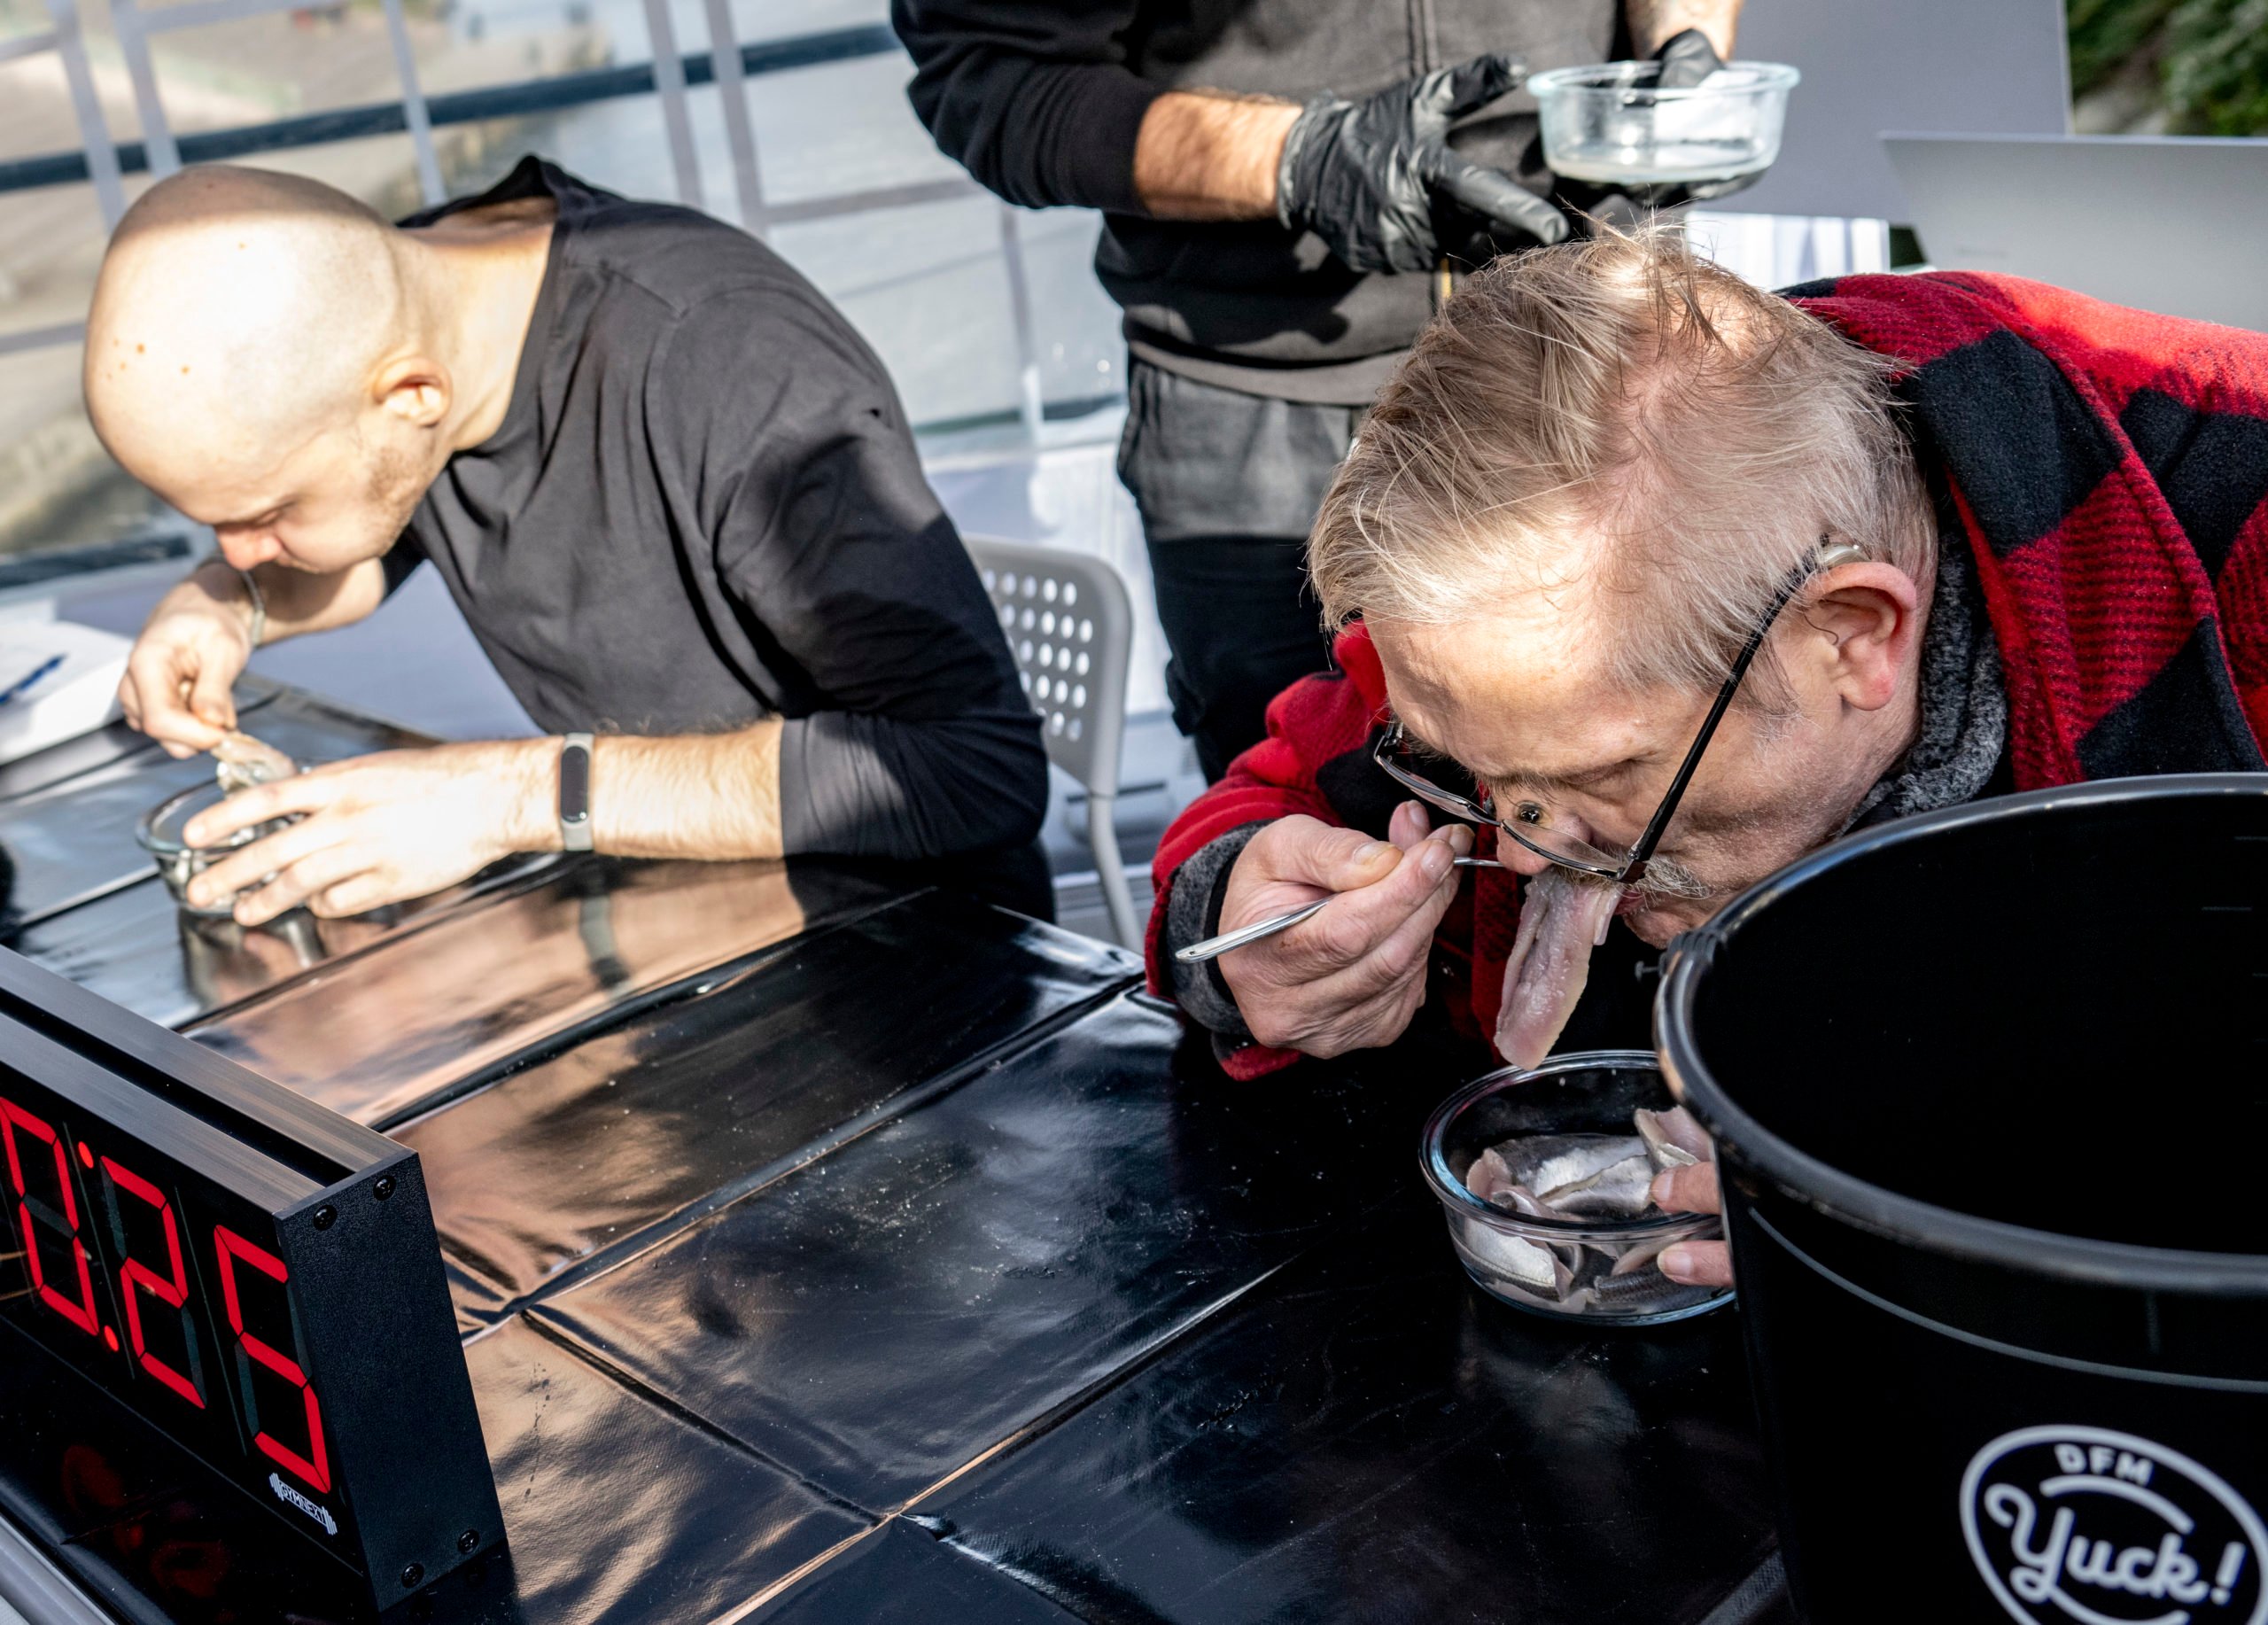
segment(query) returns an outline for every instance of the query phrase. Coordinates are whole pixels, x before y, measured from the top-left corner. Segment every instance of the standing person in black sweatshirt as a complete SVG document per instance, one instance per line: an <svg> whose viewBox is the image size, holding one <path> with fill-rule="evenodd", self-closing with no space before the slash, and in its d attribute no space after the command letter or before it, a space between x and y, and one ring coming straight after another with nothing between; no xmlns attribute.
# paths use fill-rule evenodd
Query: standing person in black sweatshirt
<svg viewBox="0 0 2268 1625"><path fill-rule="evenodd" d="M1511 98L1527 72L1632 54L1661 56L1665 82L1693 82L1730 55L1740 0L893 0L894 24L918 66L908 95L943 149L1012 204L1098 207L1107 215L1095 268L1125 313L1130 408L1118 466L1140 509L1172 660L1168 675L1177 725L1193 738L1208 780L1262 735L1264 706L1284 686L1327 664L1327 644L1302 567L1302 547L1321 496L1371 399L1463 265L1567 234L1568 220L1550 204L1532 105Z"/></svg>
<svg viewBox="0 0 2268 1625"><path fill-rule="evenodd" d="M94 426L122 465L216 534L221 550L161 600L132 651L120 696L128 719L181 757L217 746L236 720L230 688L260 643L356 622L421 562L438 571L493 664L548 738L462 743L343 761L240 792L190 824L199 847L290 813L301 820L245 846L198 877L193 902L236 898L236 919L255 925L298 905L340 915L439 890L510 851L586 850L634 856L734 859L819 853L940 861L1033 913L1049 908L1044 859L1033 846L1048 794L1043 742L989 600L923 474L897 396L878 359L806 281L750 235L686 208L622 199L531 158L487 193L395 226L319 183L245 168L194 167L154 186L123 220L106 256L89 322L85 388Z"/></svg>

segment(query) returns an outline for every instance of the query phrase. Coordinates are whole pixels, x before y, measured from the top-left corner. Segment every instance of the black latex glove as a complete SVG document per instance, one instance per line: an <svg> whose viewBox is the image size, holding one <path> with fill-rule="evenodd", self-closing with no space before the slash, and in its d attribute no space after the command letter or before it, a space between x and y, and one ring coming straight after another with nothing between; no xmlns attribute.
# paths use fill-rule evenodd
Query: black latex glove
<svg viewBox="0 0 2268 1625"><path fill-rule="evenodd" d="M1688 28L1670 37L1653 55L1660 67L1655 83L1659 88L1689 88L1700 85L1725 65L1705 33L1696 28ZM1657 200L1656 206L1665 208L1722 198L1754 185L1762 175L1760 172L1734 179L1680 186Z"/></svg>
<svg viewBox="0 0 2268 1625"><path fill-rule="evenodd" d="M1705 34L1698 28L1687 28L1671 36L1655 52L1652 59L1660 65L1653 85L1664 89L1682 89L1698 85L1725 66Z"/></svg>
<svg viewBox="0 0 2268 1625"><path fill-rule="evenodd" d="M1553 243L1567 236L1567 222L1557 209L1499 171L1469 162L1450 151L1443 138L1451 124L1516 88L1525 74L1513 58L1491 54L1402 82L1354 103L1327 92L1309 101L1287 135L1278 175L1278 214L1284 224L1313 230L1347 266L1357 271L1423 271L1433 268L1441 251L1434 221L1441 204L1453 204L1480 217L1483 227Z"/></svg>

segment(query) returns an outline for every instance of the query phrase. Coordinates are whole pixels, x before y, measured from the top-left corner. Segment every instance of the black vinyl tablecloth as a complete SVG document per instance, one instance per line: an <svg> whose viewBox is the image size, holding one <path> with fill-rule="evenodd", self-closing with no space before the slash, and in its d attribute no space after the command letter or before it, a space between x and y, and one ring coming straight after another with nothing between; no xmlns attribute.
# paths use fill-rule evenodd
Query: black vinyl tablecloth
<svg viewBox="0 0 2268 1625"><path fill-rule="evenodd" d="M19 868L7 945L403 1140L421 1155L508 1530L508 1546L412 1603L418 1617L571 1625L750 1621L918 1622L1472 1621L1723 1625L1777 1617L1769 1521L1735 1319L1728 1314L1650 1331L1592 1331L1519 1315L1467 1285L1415 1167L1418 1125L1479 1057L1429 1040L1235 1084L1139 985L1130 956L962 898L908 870L834 866L522 862L393 915L267 934L183 926L131 847L130 821L184 772L120 739L110 754L0 773L0 845ZM61 1418L70 1378L4 1349L0 1502L118 1614L192 1625L358 1617L338 1573L159 1438ZM394 743L394 732L286 692L266 699L272 726L310 758Z"/></svg>

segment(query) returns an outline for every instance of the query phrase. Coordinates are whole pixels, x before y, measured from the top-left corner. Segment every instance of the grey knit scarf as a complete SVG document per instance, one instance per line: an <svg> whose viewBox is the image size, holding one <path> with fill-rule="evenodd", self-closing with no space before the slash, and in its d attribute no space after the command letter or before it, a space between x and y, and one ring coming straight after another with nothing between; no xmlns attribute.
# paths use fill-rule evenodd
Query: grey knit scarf
<svg viewBox="0 0 2268 1625"><path fill-rule="evenodd" d="M2008 704L2000 659L1967 542L1958 533L1943 536L1938 552L1935 592L1924 633L1920 678L1920 729L1914 745L1863 797L1846 828L1862 828L1973 800L1988 783L2005 750L2008 730Z"/></svg>

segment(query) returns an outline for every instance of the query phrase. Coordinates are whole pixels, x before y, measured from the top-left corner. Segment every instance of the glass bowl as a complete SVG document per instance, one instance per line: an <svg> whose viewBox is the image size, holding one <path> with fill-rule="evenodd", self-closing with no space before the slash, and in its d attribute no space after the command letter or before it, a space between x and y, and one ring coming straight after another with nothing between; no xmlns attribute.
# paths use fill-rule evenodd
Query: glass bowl
<svg viewBox="0 0 2268 1625"><path fill-rule="evenodd" d="M1577 1134L1637 1137L1633 1114L1641 1108L1665 1112L1676 1105L1653 1054L1643 1051L1598 1051L1558 1056L1529 1072L1509 1067L1486 1075L1449 1097L1427 1120L1421 1142L1421 1171L1443 1208L1453 1245L1468 1274L1483 1291L1513 1307L1553 1318L1632 1326L1659 1324L1697 1315L1731 1301L1731 1288L1684 1285L1664 1276L1651 1260L1674 1241L1720 1239L1722 1221L1713 1215L1650 1211L1636 1218L1537 1217L1486 1202L1465 1186L1473 1163L1492 1147L1526 1138Z"/></svg>
<svg viewBox="0 0 2268 1625"><path fill-rule="evenodd" d="M202 906L189 902L186 889L196 875L237 850L297 821L296 815L269 820L239 832L216 847L191 848L183 837L183 828L198 813L223 800L227 793L216 781L207 781L170 796L142 817L136 828L136 839L151 856L168 890L183 911L204 919L231 918L236 897Z"/></svg>
<svg viewBox="0 0 2268 1625"><path fill-rule="evenodd" d="M1550 70L1532 75L1525 85L1538 101L1541 133L1549 167L1558 175L1635 194L1648 189L1735 181L1761 174L1779 153L1788 94L1801 76L1794 66L1743 60L1728 64L1697 86L1664 89L1649 83L1659 68L1651 61L1624 61Z"/></svg>

